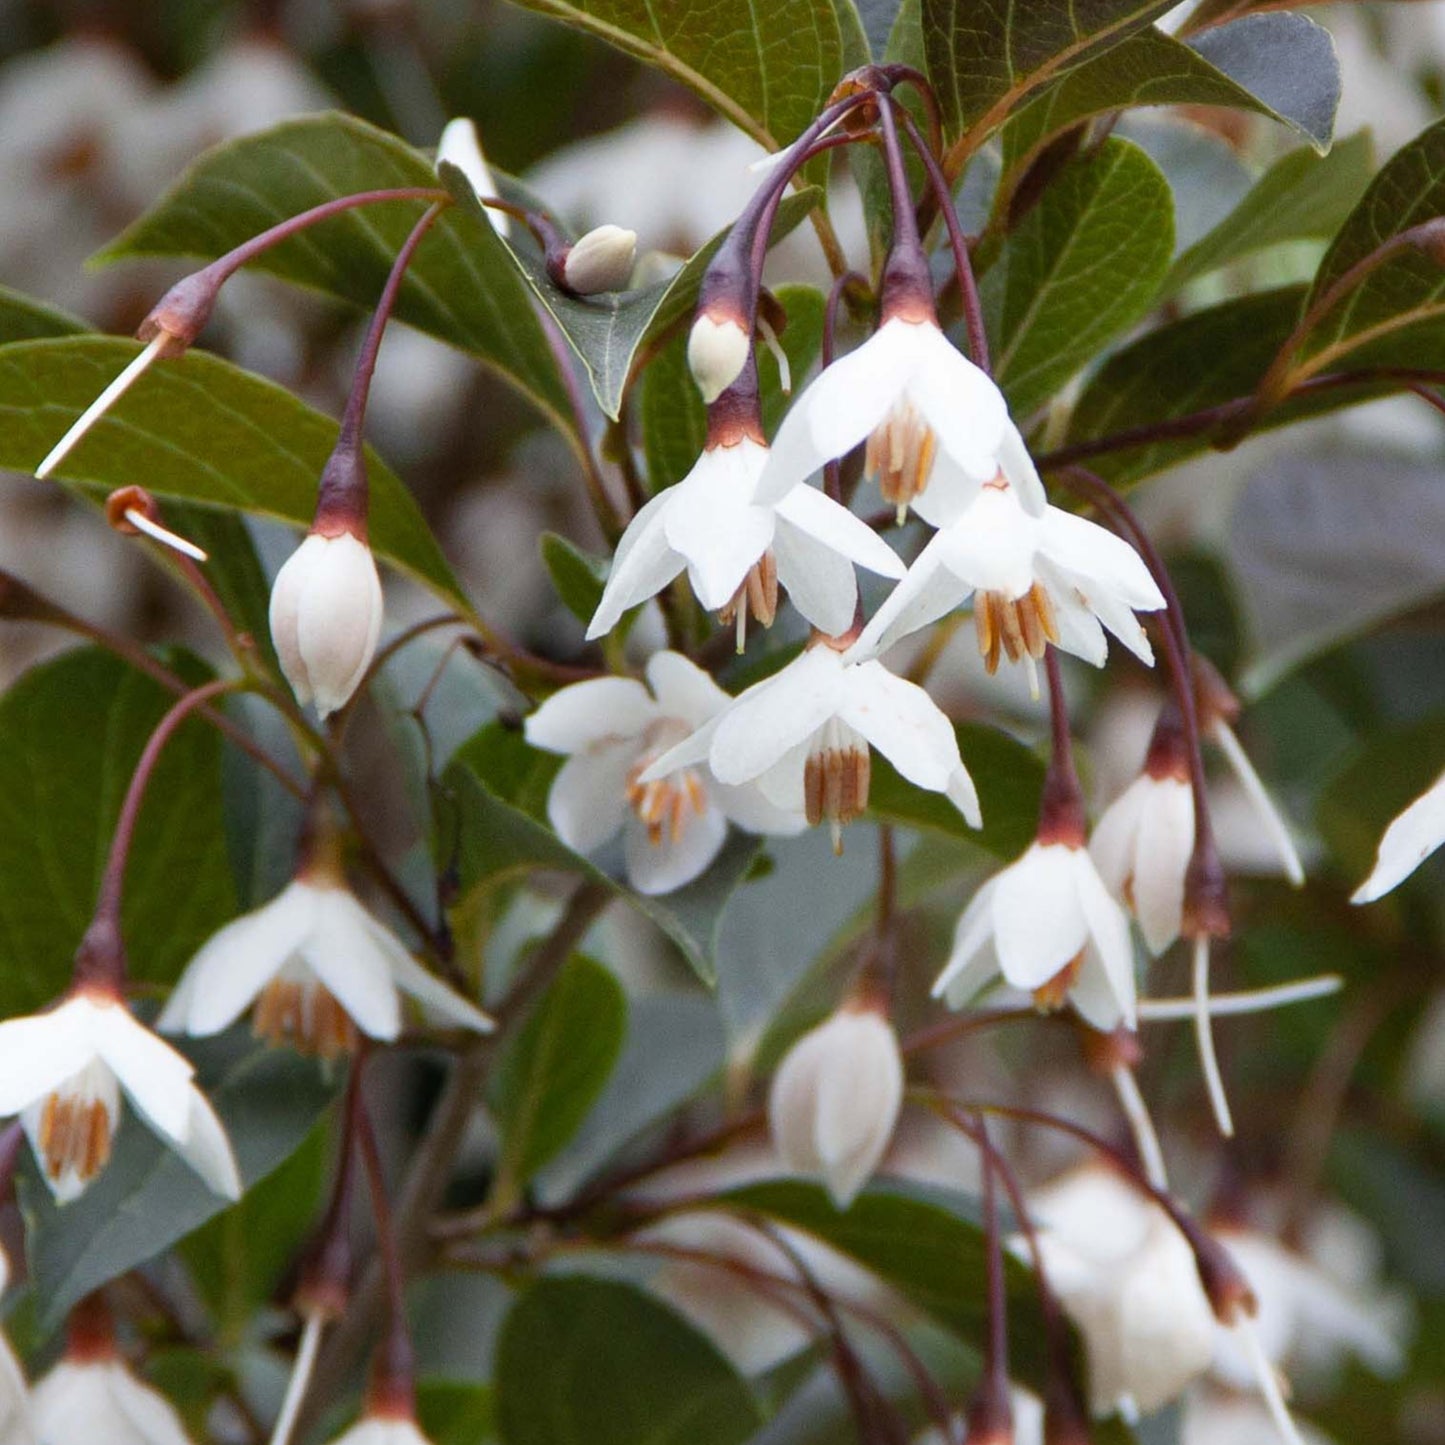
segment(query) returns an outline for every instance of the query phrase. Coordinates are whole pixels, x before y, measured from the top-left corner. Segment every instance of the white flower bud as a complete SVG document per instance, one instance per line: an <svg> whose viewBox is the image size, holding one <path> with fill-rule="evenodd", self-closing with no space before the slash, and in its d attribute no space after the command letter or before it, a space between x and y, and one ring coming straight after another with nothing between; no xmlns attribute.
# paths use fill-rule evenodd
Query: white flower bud
<svg viewBox="0 0 1445 1445"><path fill-rule="evenodd" d="M743 326L733 319L719 321L704 313L695 320L689 338L687 352L689 367L706 403L711 404L741 373L747 361L750 349L750 338Z"/></svg>
<svg viewBox="0 0 1445 1445"><path fill-rule="evenodd" d="M499 199L498 188L484 157L476 126L470 118L460 117L448 121L439 140L436 157L438 167L444 162L457 166L479 198ZM510 233L510 218L503 212L487 208L486 214L495 231L505 239Z"/></svg>
<svg viewBox="0 0 1445 1445"><path fill-rule="evenodd" d="M589 231L577 240L567 253L563 268L564 277L568 287L579 296L623 290L628 287L635 261L637 236L634 231L605 223Z"/></svg>
<svg viewBox="0 0 1445 1445"><path fill-rule="evenodd" d="M314 703L322 719L346 704L358 686L376 650L383 614L382 590L370 548L347 531L331 538L311 533L278 573L272 590L269 615L272 638L283 670L300 704Z"/></svg>
<svg viewBox="0 0 1445 1445"><path fill-rule="evenodd" d="M846 1209L872 1174L890 1143L902 1100L904 1073L897 1040L890 1023L877 1010L845 1007L797 1041L775 1073L769 1099L769 1120L775 1146L787 1165L798 1172L821 1177L838 1207Z"/></svg>

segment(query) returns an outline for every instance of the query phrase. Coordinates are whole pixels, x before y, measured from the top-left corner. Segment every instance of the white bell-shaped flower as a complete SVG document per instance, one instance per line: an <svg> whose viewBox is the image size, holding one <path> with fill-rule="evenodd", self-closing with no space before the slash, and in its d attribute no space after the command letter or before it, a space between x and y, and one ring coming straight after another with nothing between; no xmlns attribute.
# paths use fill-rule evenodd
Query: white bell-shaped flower
<svg viewBox="0 0 1445 1445"><path fill-rule="evenodd" d="M439 1022L488 1032L494 1024L486 1014L424 969L402 942L359 903L329 861L307 868L268 904L227 924L206 942L184 971L156 1024L162 1031L208 1037L225 1029L253 1005L253 1031L260 1037L322 1057L336 1057L354 1048L357 1032L382 1041L397 1038L402 1028L401 994L409 995Z"/></svg>
<svg viewBox="0 0 1445 1445"><path fill-rule="evenodd" d="M1013 987L1032 993L1040 1007L1057 1007L1069 1001L1092 1027L1104 1033L1136 1022L1136 989L1128 919L1103 884L1087 849L1066 841L1034 842L1022 856L983 884L960 917L949 959L933 988L934 996L946 994L951 1007L963 1007L998 974Z"/></svg>
<svg viewBox="0 0 1445 1445"><path fill-rule="evenodd" d="M852 623L857 597L854 563L884 576L902 577L903 562L862 520L812 486L799 484L764 503L756 499L757 486L768 458L768 447L748 435L729 444L710 445L684 480L656 496L637 513L620 539L606 587L587 634L592 639L610 632L624 613L657 593L685 569L693 591L705 609L735 615L741 639L749 610L766 626L773 620L781 585L805 618L825 632L841 632Z"/></svg>
<svg viewBox="0 0 1445 1445"><path fill-rule="evenodd" d="M1428 790L1409 805L1391 822L1380 842L1375 868L1352 896L1352 902L1359 904L1373 901L1392 890L1419 867L1445 840L1445 773Z"/></svg>
<svg viewBox="0 0 1445 1445"><path fill-rule="evenodd" d="M382 590L371 548L348 531L330 537L311 532L278 572L271 594L269 616L272 639L285 676L302 706L313 703L322 719L344 706L355 692L374 656L383 620Z"/></svg>
<svg viewBox="0 0 1445 1445"><path fill-rule="evenodd" d="M847 660L827 640L818 640L775 675L746 690L688 738L666 752L641 775L644 784L705 761L720 781L737 786L755 782L764 796L786 812L804 813L811 825L827 818L838 842L841 827L867 809L870 779L870 745L879 749L908 782L948 796L972 827L982 823L976 789L961 759L952 724L922 688L892 674L877 659Z"/></svg>
<svg viewBox="0 0 1445 1445"><path fill-rule="evenodd" d="M138 1379L112 1349L96 1356L66 1357L37 1383L32 1396L36 1445L191 1445L191 1440L175 1408L161 1393Z"/></svg>
<svg viewBox="0 0 1445 1445"><path fill-rule="evenodd" d="M1080 1168L1030 1197L1045 1270L1064 1307L1085 1338L1092 1409L1101 1416L1118 1409L1129 1418L1154 1411L1176 1398L1210 1364L1216 1327L1215 1314L1201 1284L1192 1249L1167 1215L1105 1166Z"/></svg>
<svg viewBox="0 0 1445 1445"><path fill-rule="evenodd" d="M867 438L867 471L877 478L884 498L902 511L911 505L934 526L952 522L1000 471L1017 488L1024 506L1040 514L1046 505L1042 484L996 385L948 341L933 319L890 318L861 346L827 366L793 404L780 428L759 491L759 501L774 501Z"/></svg>
<svg viewBox="0 0 1445 1445"><path fill-rule="evenodd" d="M904 1072L896 1034L887 1018L873 1007L846 1006L800 1038L788 1051L773 1077L767 1113L775 1148L791 1170L822 1179L838 1208L846 1209L876 1169L889 1145L902 1103Z"/></svg>
<svg viewBox="0 0 1445 1445"><path fill-rule="evenodd" d="M679 653L665 651L654 654L646 667L647 686L633 678L607 677L578 682L555 693L525 721L525 736L532 745L568 757L548 793L548 817L561 840L578 852L590 853L622 832L628 881L642 894L664 894L686 885L706 870L723 846L729 822L754 833L791 834L806 826L800 812L772 805L756 788L722 783L704 768L689 766L668 777L648 778L645 770L667 750L720 713L732 701L708 675Z"/></svg>
<svg viewBox="0 0 1445 1445"><path fill-rule="evenodd" d="M137 1020L119 997L98 988L79 989L49 1011L0 1023L0 1115L19 1115L47 1183L60 1204L79 1197L107 1163L120 1117L122 1092L147 1125L184 1159L216 1193L235 1200L242 1192L241 1178L224 1128L194 1081L191 1063Z"/></svg>

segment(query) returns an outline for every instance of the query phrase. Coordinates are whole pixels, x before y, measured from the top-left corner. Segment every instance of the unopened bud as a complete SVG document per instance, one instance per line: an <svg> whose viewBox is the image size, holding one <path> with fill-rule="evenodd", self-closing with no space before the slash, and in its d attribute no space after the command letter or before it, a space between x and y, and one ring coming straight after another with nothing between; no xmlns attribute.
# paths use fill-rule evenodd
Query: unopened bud
<svg viewBox="0 0 1445 1445"><path fill-rule="evenodd" d="M381 586L370 547L349 531L332 536L311 533L278 573L271 595L269 616L272 638L285 675L301 705L314 702L322 719L346 704L360 683L375 652L381 628L383 609Z"/></svg>
<svg viewBox="0 0 1445 1445"><path fill-rule="evenodd" d="M751 351L751 339L740 318L727 317L720 320L704 312L695 319L689 338L687 350L688 364L705 402L711 404L741 375Z"/></svg>
<svg viewBox="0 0 1445 1445"><path fill-rule="evenodd" d="M439 140L436 157L437 166L447 163L456 167L466 179L478 197L484 199L498 199L499 192L483 153L476 127L471 118L459 117L448 121ZM505 213L488 210L487 215L495 231L505 239L510 233L510 219Z"/></svg>
<svg viewBox="0 0 1445 1445"><path fill-rule="evenodd" d="M549 262L549 271L559 287L577 296L586 296L628 289L635 261L637 236L635 232L609 223L590 230L561 253L554 264Z"/></svg>
<svg viewBox="0 0 1445 1445"><path fill-rule="evenodd" d="M902 1100L904 1072L896 1035L887 1019L873 1008L843 1007L796 1042L781 1063L773 1079L768 1110L773 1141L785 1164L798 1172L820 1177L840 1210L850 1204L876 1168L891 1140Z"/></svg>

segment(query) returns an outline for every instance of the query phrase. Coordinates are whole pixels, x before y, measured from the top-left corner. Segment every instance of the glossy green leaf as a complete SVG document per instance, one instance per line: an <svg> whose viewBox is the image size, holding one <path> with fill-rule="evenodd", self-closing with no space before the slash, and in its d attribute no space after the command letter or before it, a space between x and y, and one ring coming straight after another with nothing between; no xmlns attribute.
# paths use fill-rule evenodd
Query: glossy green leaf
<svg viewBox="0 0 1445 1445"><path fill-rule="evenodd" d="M928 71L943 108L948 134L947 170L954 176L987 136L999 128L1008 114L1044 85L1143 27L1172 7L1169 0L968 0L921 0L921 26Z"/></svg>
<svg viewBox="0 0 1445 1445"><path fill-rule="evenodd" d="M497 1352L495 1405L500 1437L507 1445L713 1445L741 1445L762 1423L762 1410L745 1382L705 1336L666 1307L630 1285L577 1275L545 1279L533 1286L514 1307L504 1324Z"/></svg>
<svg viewBox="0 0 1445 1445"><path fill-rule="evenodd" d="M994 354L994 371L1016 415L1027 416L1044 403L1109 341L1137 322L1152 304L1173 252L1173 209L1168 182L1142 149L1113 137L1097 150L1074 159L1062 170L1007 241L982 281L982 293Z"/></svg>
<svg viewBox="0 0 1445 1445"><path fill-rule="evenodd" d="M463 891L499 881L535 867L558 869L607 886L654 923L679 947L690 966L706 983L714 981L716 937L725 908L745 876L759 845L755 838L735 832L705 875L673 893L656 897L639 894L563 844L545 822L545 793L560 760L531 750L518 732L490 723L460 750L441 780L441 789L451 815L438 821L438 838L455 841L460 884Z"/></svg>
<svg viewBox="0 0 1445 1445"><path fill-rule="evenodd" d="M627 999L610 970L583 955L569 959L519 1031L504 1048L491 1081L491 1104L502 1138L498 1171L506 1189L519 1190L573 1138L607 1083L622 1047L627 1025Z"/></svg>
<svg viewBox="0 0 1445 1445"><path fill-rule="evenodd" d="M87 322L5 286L0 286L0 344L45 337L71 335L85 332L90 329Z"/></svg>
<svg viewBox="0 0 1445 1445"><path fill-rule="evenodd" d="M110 1164L80 1199L60 1208L27 1162L20 1180L31 1280L40 1301L43 1328L56 1328L72 1305L99 1286L155 1256L227 1207L174 1152L168 1149L127 1107ZM215 1107L231 1140L244 1182L249 1187L267 1176L301 1146L336 1090L316 1062L256 1043L239 1027L215 1039L189 1041L186 1051L197 1067L197 1081Z"/></svg>
<svg viewBox="0 0 1445 1445"><path fill-rule="evenodd" d="M960 837L1004 859L1016 857L1026 848L1036 831L1044 765L1035 753L1000 729L976 723L955 724L961 755L979 791L983 828L972 830L951 802L940 795L917 788L899 776L886 759L874 753L869 810L880 819Z"/></svg>
<svg viewBox="0 0 1445 1445"><path fill-rule="evenodd" d="M539 545L542 560L559 598L572 614L583 623L589 622L600 601L609 565L606 559L592 557L555 532L547 531L542 534Z"/></svg>
<svg viewBox="0 0 1445 1445"><path fill-rule="evenodd" d="M224 144L204 153L161 200L99 255L102 262L152 255L181 255L212 259L281 221L337 197L374 189L441 186L429 158L394 136L353 117L332 113L302 117ZM398 297L396 317L481 358L567 431L572 425L566 392L529 296L506 247L491 226L467 209L453 207L439 219L416 253ZM265 252L252 266L367 309L374 305L398 251L425 207L419 200L360 207L328 220Z"/></svg>
<svg viewBox="0 0 1445 1445"><path fill-rule="evenodd" d="M152 367L62 463L56 475L102 493L142 480L154 496L275 518L308 528L314 513L318 478L338 434L336 423L298 401L284 389L210 355L198 351ZM0 348L0 466L30 473L90 401L137 352L136 344L111 338L86 337L27 341ZM371 544L378 555L415 577L465 614L471 609L406 486L373 454L369 454Z"/></svg>
<svg viewBox="0 0 1445 1445"><path fill-rule="evenodd" d="M1213 29L1186 44L1153 27L1139 31L1045 88L1015 115L1004 130L1005 178L1000 191L1011 194L1018 175L1049 140L1087 118L1134 107L1174 104L1222 106L1263 114L1292 127L1321 151L1329 149L1340 88L1339 68L1329 33L1304 16L1285 13L1250 17Z"/></svg>
<svg viewBox="0 0 1445 1445"><path fill-rule="evenodd" d="M86 647L30 670L0 698L0 1014L32 1012L66 987L75 948L91 918L114 824L135 765L155 725L176 700L172 694L107 653ZM169 982L204 939L236 910L221 816L220 736L201 719L185 722L163 754L145 797L126 874L123 922L133 976L148 982Z"/></svg>
<svg viewBox="0 0 1445 1445"><path fill-rule="evenodd" d="M1222 222L1176 258L1164 287L1171 291L1196 278L1271 246L1303 239L1328 239L1344 221L1369 183L1373 170L1373 145L1367 131L1339 143L1326 155L1318 156L1303 148L1288 153L1273 164Z"/></svg>

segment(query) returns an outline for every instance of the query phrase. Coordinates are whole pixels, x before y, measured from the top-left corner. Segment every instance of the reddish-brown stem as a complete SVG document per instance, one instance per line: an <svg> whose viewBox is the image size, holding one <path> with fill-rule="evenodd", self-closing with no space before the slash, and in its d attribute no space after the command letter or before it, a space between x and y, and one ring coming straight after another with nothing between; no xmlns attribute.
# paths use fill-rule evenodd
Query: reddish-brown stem
<svg viewBox="0 0 1445 1445"><path fill-rule="evenodd" d="M1081 787L1074 762L1071 733L1058 649L1049 644L1044 658L1050 702L1051 753L1041 798L1038 837L1042 842L1061 842L1074 847L1082 847L1087 835L1087 824Z"/></svg>

